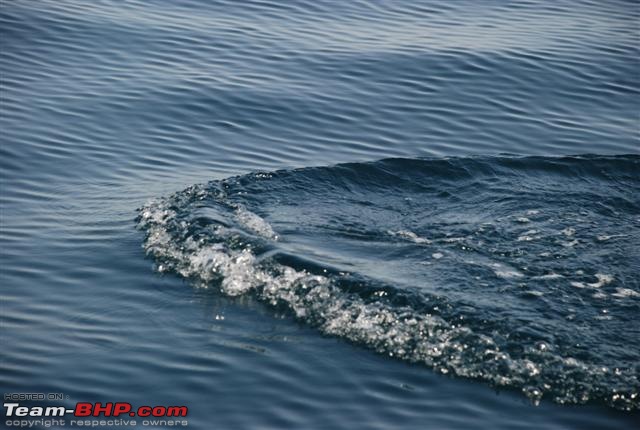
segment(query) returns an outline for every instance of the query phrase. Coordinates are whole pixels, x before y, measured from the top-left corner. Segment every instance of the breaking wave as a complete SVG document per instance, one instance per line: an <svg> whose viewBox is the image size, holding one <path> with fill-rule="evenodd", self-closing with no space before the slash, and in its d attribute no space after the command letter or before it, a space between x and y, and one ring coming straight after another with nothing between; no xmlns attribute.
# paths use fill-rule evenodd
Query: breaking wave
<svg viewBox="0 0 640 430"><path fill-rule="evenodd" d="M494 386L516 388L535 402L544 397L560 403L603 402L618 409L638 409L640 402L640 282L637 270L640 265L640 156L624 156L451 158L447 159L388 159L383 161L250 174L194 186L168 197L151 201L139 210L138 226L147 232L143 248L155 259L158 272L174 272L200 286L218 289L230 296L250 295L317 328L324 334L337 336L395 358L423 364L440 373L482 380Z"/></svg>

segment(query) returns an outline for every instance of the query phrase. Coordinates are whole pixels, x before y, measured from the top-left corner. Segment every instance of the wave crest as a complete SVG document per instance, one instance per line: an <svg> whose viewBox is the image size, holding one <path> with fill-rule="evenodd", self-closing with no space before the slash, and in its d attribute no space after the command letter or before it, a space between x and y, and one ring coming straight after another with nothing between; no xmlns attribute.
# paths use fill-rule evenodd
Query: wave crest
<svg viewBox="0 0 640 430"><path fill-rule="evenodd" d="M616 267L619 276L597 273L593 283L568 278L590 279L591 274L548 267L554 256L567 268L577 265L581 255L588 260L602 254L586 237L579 221L576 229L557 216L573 205L588 202L587 191L606 192L617 206L577 214L588 224L604 224L610 238L616 221L635 228L640 221L638 204L630 198L638 188L638 156L622 158L399 160L249 175L192 187L167 198L151 201L141 209L137 225L146 231L145 250L158 262L158 270L175 272L203 286L215 286L230 297L251 293L267 304L284 309L328 335L335 335L393 357L427 365L440 373L482 380L497 386L518 388L535 402L546 396L559 403L582 403L598 399L623 410L639 408L637 359L632 345L615 349L603 357L600 350L587 351L574 344L600 341L613 328L602 327L605 320L591 321L587 331L572 333L575 323L552 314L556 307L575 306L589 296L562 299L568 293L581 295L596 282L598 293L606 295L607 306L625 320L638 308L637 295L618 292L638 290L634 281L624 282L629 267ZM493 222L488 222L463 203L465 195L482 193ZM433 264L448 264L447 287L418 287L421 282L430 286ZM603 308L596 294L584 309L573 309L574 318L586 320L592 311ZM387 265L390 273L403 273L401 269L413 266L394 283L375 270L375 264ZM424 210L436 204L454 219L424 218ZM530 209L517 198L524 188L539 208ZM373 255L350 250L356 246L383 254L382 264ZM548 334L548 318L553 324L565 322L569 327ZM617 242L631 252L630 259L639 257L633 242ZM281 226L282 231L254 212L256 207ZM602 236L601 227L592 225L591 235ZM543 304L515 309L525 303L543 300ZM551 310L545 308L544 300L558 300ZM407 228L407 220L420 227L418 233ZM506 304L502 307L490 302L500 297ZM394 221L387 219L389 212L397 214ZM575 240L583 253L574 252Z"/></svg>

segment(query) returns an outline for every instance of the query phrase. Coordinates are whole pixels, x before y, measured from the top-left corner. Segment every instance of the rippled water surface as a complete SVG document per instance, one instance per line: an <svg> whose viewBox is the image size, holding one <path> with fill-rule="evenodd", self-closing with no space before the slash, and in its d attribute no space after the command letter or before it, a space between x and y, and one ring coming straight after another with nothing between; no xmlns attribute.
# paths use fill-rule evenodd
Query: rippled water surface
<svg viewBox="0 0 640 430"><path fill-rule="evenodd" d="M16 1L0 5L1 139L1 386L4 392L62 392L75 401L128 401L134 404L186 404L192 428L506 428L631 428L638 419L640 379L640 246L640 61L640 7L637 2L514 1L510 2L313 2L147 1L124 2Z"/></svg>

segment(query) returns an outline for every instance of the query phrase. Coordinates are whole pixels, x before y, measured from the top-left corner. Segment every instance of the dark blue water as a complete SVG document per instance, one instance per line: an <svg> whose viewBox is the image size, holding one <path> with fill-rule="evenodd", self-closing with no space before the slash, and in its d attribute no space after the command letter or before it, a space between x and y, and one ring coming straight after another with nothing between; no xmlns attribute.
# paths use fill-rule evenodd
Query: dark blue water
<svg viewBox="0 0 640 430"><path fill-rule="evenodd" d="M63 392L70 407L77 401L126 401L136 404L186 404L191 428L408 428L631 428L638 419L640 363L640 155L640 7L637 2L411 2L163 2L150 0L129 2L15 1L0 5L1 151L1 386L3 392Z"/></svg>

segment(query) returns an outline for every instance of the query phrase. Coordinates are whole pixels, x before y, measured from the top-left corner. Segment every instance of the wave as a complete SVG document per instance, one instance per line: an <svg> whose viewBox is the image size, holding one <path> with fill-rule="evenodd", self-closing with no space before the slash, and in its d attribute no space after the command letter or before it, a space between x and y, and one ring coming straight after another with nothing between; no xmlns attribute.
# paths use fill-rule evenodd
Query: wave
<svg viewBox="0 0 640 430"><path fill-rule="evenodd" d="M194 186L170 196L151 201L139 210L138 227L146 231L144 249L156 260L158 272L174 272L203 287L215 288L230 296L250 295L327 333L396 358L423 364L440 373L481 380L498 387L517 388L536 403L543 397L562 403L603 402L615 408L630 410L640 407L640 329L636 318L640 309L640 283L637 275L640 259L640 155L606 156L589 155L561 158L504 156L479 158L387 159L375 162L254 173Z"/></svg>

